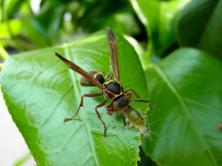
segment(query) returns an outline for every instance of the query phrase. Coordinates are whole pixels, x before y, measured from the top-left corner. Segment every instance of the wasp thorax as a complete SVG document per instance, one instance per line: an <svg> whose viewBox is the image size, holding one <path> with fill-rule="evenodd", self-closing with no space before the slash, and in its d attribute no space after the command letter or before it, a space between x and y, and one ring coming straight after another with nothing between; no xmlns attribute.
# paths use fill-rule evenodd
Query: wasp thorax
<svg viewBox="0 0 222 166"><path fill-rule="evenodd" d="M105 80L104 77L102 73L95 73L94 76L94 78L102 84L106 81Z"/></svg>
<svg viewBox="0 0 222 166"><path fill-rule="evenodd" d="M120 94L122 92L122 88L121 85L116 81L112 80L108 82L105 84L105 85L108 90L115 94Z"/></svg>
<svg viewBox="0 0 222 166"><path fill-rule="evenodd" d="M91 71L88 73L91 75L98 81L102 84L106 81L105 80L103 74L101 72ZM80 84L84 86L93 86L95 85L91 83L87 78L82 76L80 79Z"/></svg>

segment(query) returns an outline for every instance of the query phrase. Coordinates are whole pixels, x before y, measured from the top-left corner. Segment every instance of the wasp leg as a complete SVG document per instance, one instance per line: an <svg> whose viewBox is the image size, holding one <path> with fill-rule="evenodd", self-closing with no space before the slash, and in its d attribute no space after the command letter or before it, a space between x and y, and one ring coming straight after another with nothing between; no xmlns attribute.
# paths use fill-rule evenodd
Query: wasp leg
<svg viewBox="0 0 222 166"><path fill-rule="evenodd" d="M130 92L138 98L141 97L136 93L137 92L132 89L126 89L125 92L126 93Z"/></svg>
<svg viewBox="0 0 222 166"><path fill-rule="evenodd" d="M122 114L122 118L123 122L125 128L126 125L126 121L124 116Z"/></svg>
<svg viewBox="0 0 222 166"><path fill-rule="evenodd" d="M77 116L78 112L79 114L80 109L83 105L83 101L84 97L95 97L103 95L101 94L103 93L100 93L96 94L83 94L81 97L80 103L76 112L70 117L64 119L65 122L72 120L76 117L74 116Z"/></svg>
<svg viewBox="0 0 222 166"><path fill-rule="evenodd" d="M95 107L95 109L97 116L100 120L102 122L104 129L104 136L107 136L107 128L105 123L101 117L100 113L98 112L98 108L102 107L103 106L104 106L107 101L107 99L105 99Z"/></svg>
<svg viewBox="0 0 222 166"><path fill-rule="evenodd" d="M146 99L132 99L129 101L141 102L151 104L151 101Z"/></svg>
<svg viewBox="0 0 222 166"><path fill-rule="evenodd" d="M111 80L113 76L113 72L109 73L106 77L106 80Z"/></svg>
<svg viewBox="0 0 222 166"><path fill-rule="evenodd" d="M108 112L108 113L111 117L112 114L115 110L113 106L113 102L115 101L112 101L106 108Z"/></svg>

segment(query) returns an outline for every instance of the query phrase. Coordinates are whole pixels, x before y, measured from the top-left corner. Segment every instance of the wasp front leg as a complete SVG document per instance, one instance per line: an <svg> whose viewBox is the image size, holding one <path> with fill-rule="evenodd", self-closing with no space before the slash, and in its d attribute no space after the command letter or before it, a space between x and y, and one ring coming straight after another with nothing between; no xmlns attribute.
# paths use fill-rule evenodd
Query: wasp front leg
<svg viewBox="0 0 222 166"><path fill-rule="evenodd" d="M105 99L95 107L95 109L97 116L102 123L104 128L104 136L108 135L107 134L107 128L105 123L101 117L100 113L98 112L98 108L102 107L103 106L104 106L107 101L107 99Z"/></svg>
<svg viewBox="0 0 222 166"><path fill-rule="evenodd" d="M103 95L101 94L103 93L99 93L97 94L83 94L81 97L80 103L78 107L76 112L70 117L64 119L65 122L72 120L77 116L80 110L83 105L83 101L84 97L95 97Z"/></svg>
<svg viewBox="0 0 222 166"><path fill-rule="evenodd" d="M114 107L113 105L114 101L112 102L108 105L106 109L107 109L109 115L111 116L113 113L113 112L117 111ZM124 115L123 117L123 112L121 112L122 120L125 127L126 125L126 121Z"/></svg>
<svg viewBox="0 0 222 166"><path fill-rule="evenodd" d="M109 73L106 77L106 81L107 79L108 81L112 79L113 77L113 72Z"/></svg>
<svg viewBox="0 0 222 166"><path fill-rule="evenodd" d="M113 105L114 101L112 101L106 108L109 115L112 116L112 113L115 111L117 110L115 110Z"/></svg>

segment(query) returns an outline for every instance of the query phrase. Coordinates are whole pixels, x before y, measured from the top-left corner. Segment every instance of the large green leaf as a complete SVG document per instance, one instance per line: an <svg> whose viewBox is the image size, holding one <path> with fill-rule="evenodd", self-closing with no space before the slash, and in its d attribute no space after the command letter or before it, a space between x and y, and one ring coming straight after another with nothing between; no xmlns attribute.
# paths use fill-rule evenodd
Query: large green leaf
<svg viewBox="0 0 222 166"><path fill-rule="evenodd" d="M145 141L144 147L147 153L151 154L152 158L161 165L170 166L174 165L177 166L197 165L206 166L217 166L222 165L222 132L217 128L222 119L222 76L221 78L222 63L218 60L203 52L192 49L180 49L168 57L159 64L154 64L149 67L146 72L148 83L148 89L151 100L155 103L156 107L149 115L150 128L151 132L151 137Z"/></svg>
<svg viewBox="0 0 222 166"><path fill-rule="evenodd" d="M140 139L140 133L135 129L128 126L124 127L122 120L114 116L109 116L106 112L105 108L100 109L101 114L108 127L108 137L103 137L103 126L96 116L94 108L103 98L90 99L86 99L84 103L84 107L80 112L77 120L71 121L66 123L62 121L75 111L79 103L80 95L84 93L97 93L98 89L90 87L81 87L79 84L79 75L68 69L66 65L53 55L55 51L59 52L86 70L97 70L105 73L109 73L109 53L107 37L103 32L70 44L66 44L61 46L24 53L9 58L4 65L2 73L2 89L7 106L12 117L21 132L35 159L39 165L56 165L60 166L71 165L79 165L83 166L100 165L137 165L139 146L141 142ZM146 86L145 77L139 61L134 49L127 42L122 36L118 36L117 40L118 44L121 81L125 88L129 87L133 88L139 93L141 97L146 97Z"/></svg>
<svg viewBox="0 0 222 166"><path fill-rule="evenodd" d="M222 1L218 0L200 0L202 1L197 0L193 0L187 6L180 14L177 28L178 34L178 39L180 43L180 45L185 46L187 46L198 47L211 53L218 56L222 57L221 47L222 43L222 39L220 36L221 32L222 20L221 12L222 8Z"/></svg>

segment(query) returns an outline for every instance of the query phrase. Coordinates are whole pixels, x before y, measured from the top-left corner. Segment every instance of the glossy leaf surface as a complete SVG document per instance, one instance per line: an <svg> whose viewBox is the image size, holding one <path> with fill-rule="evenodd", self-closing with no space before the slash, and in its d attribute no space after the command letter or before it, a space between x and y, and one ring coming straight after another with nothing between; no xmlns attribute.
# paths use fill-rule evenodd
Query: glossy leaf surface
<svg viewBox="0 0 222 166"><path fill-rule="evenodd" d="M79 75L67 68L67 66L56 57L54 55L54 51L58 52L88 71L91 70L101 71L107 74L110 72L109 59L109 51L106 33L102 32L70 44L66 44L61 46L24 53L9 58L5 64L2 73L2 89L7 106L12 117L26 141L38 165L51 165L55 166L68 165L98 165L113 165L117 166L126 165L137 165L140 141L140 133L130 126L124 127L122 119L115 116L109 116L104 107L99 110L108 128L108 137L103 137L103 126L96 116L94 109L97 104L104 98L85 99L84 104L84 108L81 110L77 119L70 122L65 123L64 119L72 114L78 106L80 99L80 95L86 93L98 93L99 89L91 87L81 87L79 84ZM146 97L146 86L144 74L137 56L134 50L123 37L119 36L117 40L118 44L120 68L121 82L125 88L131 87L137 91L141 97Z"/></svg>
<svg viewBox="0 0 222 166"><path fill-rule="evenodd" d="M222 119L222 78L221 76L222 64L218 59L214 58L207 54L193 49L180 49L172 54L157 65L154 64L149 67L146 72L148 83L148 89L151 100L155 103L156 107L149 115L149 121L151 133L151 137L145 141L144 148L152 157L155 161L161 165L167 166L176 165L184 166L191 165L218 166L222 164L222 133L218 126Z"/></svg>

